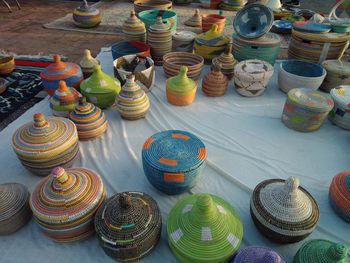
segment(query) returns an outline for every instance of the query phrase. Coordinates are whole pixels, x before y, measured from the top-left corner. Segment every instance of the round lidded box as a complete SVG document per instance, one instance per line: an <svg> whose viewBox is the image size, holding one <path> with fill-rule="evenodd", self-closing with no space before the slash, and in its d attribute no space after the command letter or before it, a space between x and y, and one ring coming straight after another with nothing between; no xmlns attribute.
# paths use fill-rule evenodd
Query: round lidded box
<svg viewBox="0 0 350 263"><path fill-rule="evenodd" d="M250 207L251 216L256 226L260 232L272 241L279 243L292 243L297 242L305 238L313 232L318 222L320 212L317 204L314 198L303 188L299 186L299 179L291 177L286 180L278 179L274 179L266 180L258 184L254 190L251 198Z"/></svg>
<svg viewBox="0 0 350 263"><path fill-rule="evenodd" d="M186 197L177 202L168 215L167 224L168 243L173 253L180 262L195 262L208 263L212 262L221 263L227 262L239 248L243 237L243 226L238 214L231 205L224 200L216 196L208 194L195 194Z"/></svg>
<svg viewBox="0 0 350 263"><path fill-rule="evenodd" d="M350 130L350 86L348 85L343 85L345 86L341 86L331 89L330 94L334 102L334 106L330 113L329 114L329 118L333 123L342 128L348 130Z"/></svg>
<svg viewBox="0 0 350 263"><path fill-rule="evenodd" d="M163 192L169 194L179 194L193 187L196 183L204 166L207 155L206 149L204 143L196 136L186 131L174 130L169 130L154 134L146 140L143 146L142 153L143 168L146 176L149 181L154 187Z"/></svg>
<svg viewBox="0 0 350 263"><path fill-rule="evenodd" d="M221 96L225 95L226 92L228 88L228 81L229 83L227 76L222 73L221 69L221 65L220 63L216 63L212 68L213 68L211 72L205 75L202 81L202 90L205 95L213 97Z"/></svg>
<svg viewBox="0 0 350 263"><path fill-rule="evenodd" d="M350 223L350 171L345 171L336 175L333 179L329 189L329 197L330 203L335 212L343 219L347 222Z"/></svg>
<svg viewBox="0 0 350 263"><path fill-rule="evenodd" d="M58 242L69 242L83 239L94 232L94 217L97 210L105 200L106 196L106 191L102 181L99 175L91 170L84 168L72 168L65 170L61 167L57 167L52 170L51 174L39 182L33 191L30 200L30 204L34 217L45 235Z"/></svg>
<svg viewBox="0 0 350 263"><path fill-rule="evenodd" d="M125 192L111 196L98 211L95 217L95 227L100 243L106 254L118 261L136 261L152 252L160 239L162 222L159 208L155 200L147 194L140 192Z"/></svg>
<svg viewBox="0 0 350 263"><path fill-rule="evenodd" d="M6 235L11 234L17 231L27 223L31 218L31 211L29 205L29 198L30 194L25 186L21 184L17 183L6 183L0 185L0 235Z"/></svg>
<svg viewBox="0 0 350 263"><path fill-rule="evenodd" d="M316 130L320 128L326 118L328 114L334 106L333 100L325 96L320 92L311 90L307 88L297 88L289 91L287 95L287 99L284 108L282 116L282 121L288 128L303 132L311 132Z"/></svg>
<svg viewBox="0 0 350 263"><path fill-rule="evenodd" d="M266 247L256 246L249 246L244 248L239 250L239 251L234 258L232 262L233 263L285 263L287 262L283 260L278 253Z"/></svg>
<svg viewBox="0 0 350 263"><path fill-rule="evenodd" d="M38 113L34 115L34 122L30 122L25 124L15 131L12 138L12 145L14 150L22 164L29 170L37 175L46 176L50 173L51 169L57 166L69 167L72 166L73 162L79 151L78 136L77 129L73 122L65 118L57 117L51 117L45 118L44 114Z"/></svg>
<svg viewBox="0 0 350 263"><path fill-rule="evenodd" d="M348 62L337 60L324 60L326 61L322 62L322 66L324 67L327 72L327 74L320 88L321 89L329 93L331 89L336 87L340 85L343 85L350 84L350 62Z"/></svg>

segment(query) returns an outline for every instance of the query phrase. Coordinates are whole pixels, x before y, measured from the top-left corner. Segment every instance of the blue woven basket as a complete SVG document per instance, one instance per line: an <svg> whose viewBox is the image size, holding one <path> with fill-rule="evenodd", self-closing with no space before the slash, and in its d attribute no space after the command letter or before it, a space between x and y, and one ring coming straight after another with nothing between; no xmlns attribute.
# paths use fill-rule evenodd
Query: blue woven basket
<svg viewBox="0 0 350 263"><path fill-rule="evenodd" d="M168 194L179 194L193 187L198 179L204 166L207 154L205 146L199 138L188 132L177 130L168 130L153 135L144 142L142 153L143 167L145 174L150 183L156 188L161 191Z"/></svg>

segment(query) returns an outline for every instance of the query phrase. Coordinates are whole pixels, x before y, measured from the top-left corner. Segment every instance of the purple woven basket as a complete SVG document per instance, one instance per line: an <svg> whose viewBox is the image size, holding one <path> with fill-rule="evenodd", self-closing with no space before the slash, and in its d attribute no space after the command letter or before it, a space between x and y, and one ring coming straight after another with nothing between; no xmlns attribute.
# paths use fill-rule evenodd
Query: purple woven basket
<svg viewBox="0 0 350 263"><path fill-rule="evenodd" d="M249 246L244 248L239 250L239 251L231 262L232 263L286 263L277 252L266 247L256 246Z"/></svg>

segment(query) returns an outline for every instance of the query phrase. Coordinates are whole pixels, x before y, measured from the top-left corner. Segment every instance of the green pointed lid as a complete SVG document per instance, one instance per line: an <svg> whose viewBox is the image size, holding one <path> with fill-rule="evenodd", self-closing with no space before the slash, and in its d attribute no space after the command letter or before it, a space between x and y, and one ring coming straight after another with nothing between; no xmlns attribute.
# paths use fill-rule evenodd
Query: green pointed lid
<svg viewBox="0 0 350 263"><path fill-rule="evenodd" d="M167 80L167 88L174 92L179 93L188 92L186 91L192 90L196 88L196 84L195 81L187 77L188 68L185 66L181 66L179 73L177 76L172 77Z"/></svg>
<svg viewBox="0 0 350 263"><path fill-rule="evenodd" d="M348 252L349 252L348 248L344 245L339 243L335 243L327 240L317 239L305 242L302 246L298 251L294 259L294 263L350 263L350 258Z"/></svg>
<svg viewBox="0 0 350 263"><path fill-rule="evenodd" d="M167 227L168 241L171 248L176 257L182 262L227 262L238 249L240 246L243 235L243 226L237 213L226 201L216 196L208 194L194 194L181 199L172 209L169 214L167 222Z"/></svg>
<svg viewBox="0 0 350 263"><path fill-rule="evenodd" d="M115 92L119 93L121 89L120 82L116 79L103 72L100 65L95 65L93 68L93 73L89 78L85 80L80 84L80 88L84 93L93 94L102 94L106 93Z"/></svg>

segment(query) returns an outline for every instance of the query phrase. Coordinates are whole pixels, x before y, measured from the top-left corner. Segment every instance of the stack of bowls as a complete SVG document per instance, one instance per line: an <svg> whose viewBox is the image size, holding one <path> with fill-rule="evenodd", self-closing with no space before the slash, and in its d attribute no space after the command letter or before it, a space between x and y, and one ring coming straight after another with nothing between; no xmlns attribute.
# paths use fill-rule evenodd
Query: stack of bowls
<svg viewBox="0 0 350 263"><path fill-rule="evenodd" d="M218 32L222 33L225 27L226 19L226 17L216 14L206 14L202 15L202 32L206 32L210 30L213 24L217 24L218 28Z"/></svg>
<svg viewBox="0 0 350 263"><path fill-rule="evenodd" d="M327 72L326 77L320 87L323 91L329 92L334 88L341 85L349 85L350 83L350 62L348 62L337 60L324 60L326 61L322 62L322 66L324 67Z"/></svg>
<svg viewBox="0 0 350 263"><path fill-rule="evenodd" d="M86 0L85 2L84 0L84 4L73 11L73 20L75 25L82 28L90 28L98 26L101 22L102 18L101 13L99 10L94 7L88 5Z"/></svg>
<svg viewBox="0 0 350 263"><path fill-rule="evenodd" d="M169 10L163 11L165 10L146 10L139 13L138 16L140 19L145 25L147 31L149 30L150 26L154 25L157 21L157 17L161 17L162 19L163 24L167 25L170 29L171 29L172 33L176 32L177 26L177 16L176 12Z"/></svg>
<svg viewBox="0 0 350 263"><path fill-rule="evenodd" d="M145 25L136 15L134 11L131 11L130 17L123 23L122 30L124 37L125 41L137 41L146 42L146 30Z"/></svg>
<svg viewBox="0 0 350 263"><path fill-rule="evenodd" d="M198 80L200 76L204 63L204 59L200 55L184 52L170 52L172 53L165 54L163 57L163 69L167 78L169 78L178 75L182 66L186 66L188 70L187 72L187 76L192 79L194 80Z"/></svg>
<svg viewBox="0 0 350 263"><path fill-rule="evenodd" d="M332 110L329 114L329 118L333 123L342 128L348 130L350 130L350 86L338 86L338 87L331 90L330 94L334 102L334 106Z"/></svg>
<svg viewBox="0 0 350 263"><path fill-rule="evenodd" d="M105 203L98 211L95 217L95 227L100 243L107 255L118 261L138 261L153 251L160 239L162 222L159 208L155 200L147 194L140 192L125 192L114 195L108 199Z"/></svg>
<svg viewBox="0 0 350 263"><path fill-rule="evenodd" d="M170 28L167 25L163 24L162 19L161 17L157 17L157 21L154 25L150 26L147 39L148 43L151 47L151 54L154 61L155 65L159 65L158 66L163 64L163 55L167 54L167 53L171 52L172 46L172 36Z"/></svg>
<svg viewBox="0 0 350 263"><path fill-rule="evenodd" d="M180 32L175 32L172 36L172 51L175 52L186 52L191 53L193 52L193 48L194 40L197 35L196 33L189 31L178 31Z"/></svg>
<svg viewBox="0 0 350 263"><path fill-rule="evenodd" d="M232 262L233 263L287 263L280 256L277 252L266 247L256 246L249 246L244 248L239 250L239 251L234 258Z"/></svg>
<svg viewBox="0 0 350 263"><path fill-rule="evenodd" d="M50 173L51 169L57 166L71 167L75 158L79 152L78 135L76 127L73 122L65 118L57 117L50 117L45 119L44 115L40 113L34 114L34 122L30 122L25 124L15 131L12 138L12 146L19 159L26 168L37 175L46 176Z"/></svg>
<svg viewBox="0 0 350 263"><path fill-rule="evenodd" d="M329 197L330 203L335 212L344 220L349 223L350 223L350 187L349 183L350 179L350 171L345 171L336 175L333 179L330 186L329 191Z"/></svg>
<svg viewBox="0 0 350 263"><path fill-rule="evenodd" d="M96 212L106 198L106 191L102 181L99 175L93 171L85 168L72 168L65 170L61 167L55 167L49 176L40 181L33 191L30 200L30 205L36 221L39 225L45 235L58 242L70 242L82 239L94 233L94 217Z"/></svg>
<svg viewBox="0 0 350 263"><path fill-rule="evenodd" d="M234 68L237 62L233 56L232 53L232 44L229 44L226 49L221 55L217 57L212 60L212 66L216 66L220 64L221 69L222 73L226 75L229 80L232 79L232 78L234 74Z"/></svg>
<svg viewBox="0 0 350 263"><path fill-rule="evenodd" d="M320 92L311 90L306 88L296 88L289 91L287 95L287 99L283 109L282 120L285 125L289 128L297 131L306 132L311 132L319 129L332 109L334 105L333 100L327 97Z"/></svg>
<svg viewBox="0 0 350 263"><path fill-rule="evenodd" d="M135 1L134 2L134 9L137 15L142 11L154 9L159 10L171 10L172 8L172 1L166 0L137 0Z"/></svg>
<svg viewBox="0 0 350 263"><path fill-rule="evenodd" d="M291 177L286 180L278 179L274 179L266 180L258 184L254 190L251 199L250 207L251 215L255 225L261 233L271 240L278 243L292 243L297 242L305 238L313 232L318 222L320 213L318 206L314 198L303 188L299 186L299 179Z"/></svg>
<svg viewBox="0 0 350 263"><path fill-rule="evenodd" d="M221 68L220 64L216 64L213 68L212 72L211 72L206 75L205 76L202 81L202 90L205 95L213 97L221 96L225 95L226 92L228 87L228 78L221 72Z"/></svg>
<svg viewBox="0 0 350 263"><path fill-rule="evenodd" d="M180 194L194 187L200 176L204 166L207 154L204 143L196 136L186 131L174 130L169 130L154 134L146 140L143 146L142 153L143 168L147 178L152 185L159 190L167 194Z"/></svg>

